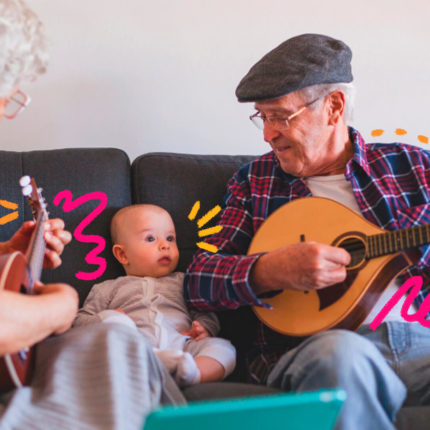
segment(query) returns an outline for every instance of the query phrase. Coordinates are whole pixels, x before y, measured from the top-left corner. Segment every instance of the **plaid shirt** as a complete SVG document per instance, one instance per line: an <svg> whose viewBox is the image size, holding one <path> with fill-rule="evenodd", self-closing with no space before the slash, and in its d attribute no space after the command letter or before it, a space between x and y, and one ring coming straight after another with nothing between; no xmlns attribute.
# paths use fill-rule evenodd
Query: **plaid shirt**
<svg viewBox="0 0 430 430"><path fill-rule="evenodd" d="M229 182L221 213L217 224L223 226L222 231L206 240L220 250L215 254L201 250L197 251L185 277L185 296L191 307L204 311L235 309L247 305L266 306L254 293L249 281L251 268L261 254L245 255L254 235L264 220L279 207L295 199L312 195L303 180L283 172L275 155L272 151L243 166ZM355 198L364 217L373 223L387 230L392 230L430 223L430 154L416 147L398 143L390 144L367 144L356 130L350 127L349 132L354 148L354 157L346 164L345 177L351 183ZM301 339L279 335L259 322L253 349L249 351L247 359L249 379L254 382L264 383L273 366L287 349L298 344ZM404 280L415 274L423 277L423 286L416 302L417 308L430 290L430 246L423 246L421 259L415 266L403 274Z"/></svg>

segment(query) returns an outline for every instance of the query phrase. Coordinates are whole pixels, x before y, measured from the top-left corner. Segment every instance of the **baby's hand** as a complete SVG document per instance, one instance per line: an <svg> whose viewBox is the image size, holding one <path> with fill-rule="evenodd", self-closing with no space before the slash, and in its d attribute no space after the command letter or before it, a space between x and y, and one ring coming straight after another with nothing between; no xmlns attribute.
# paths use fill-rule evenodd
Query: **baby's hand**
<svg viewBox="0 0 430 430"><path fill-rule="evenodd" d="M192 328L187 332L182 332L183 335L192 337L193 338L197 341L210 336L209 332L197 321L193 321L192 326Z"/></svg>

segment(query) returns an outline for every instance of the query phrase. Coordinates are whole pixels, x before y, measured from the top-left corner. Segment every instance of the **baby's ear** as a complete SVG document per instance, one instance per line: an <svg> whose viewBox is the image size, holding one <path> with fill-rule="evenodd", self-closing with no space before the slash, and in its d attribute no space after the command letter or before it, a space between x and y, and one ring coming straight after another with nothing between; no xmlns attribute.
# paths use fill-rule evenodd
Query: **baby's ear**
<svg viewBox="0 0 430 430"><path fill-rule="evenodd" d="M112 251L115 258L123 265L124 265L128 264L128 260L126 256L125 250L123 246L123 245L122 245L117 244L113 245Z"/></svg>

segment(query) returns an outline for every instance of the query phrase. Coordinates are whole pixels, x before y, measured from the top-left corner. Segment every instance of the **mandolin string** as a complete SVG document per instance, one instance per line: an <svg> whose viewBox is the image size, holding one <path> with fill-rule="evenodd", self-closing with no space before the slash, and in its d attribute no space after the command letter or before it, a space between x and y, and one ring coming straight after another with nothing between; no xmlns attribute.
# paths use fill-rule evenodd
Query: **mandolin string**
<svg viewBox="0 0 430 430"><path fill-rule="evenodd" d="M369 253L372 257L376 257L393 253L403 249L411 248L423 245L430 242L428 227L429 226L425 225L423 226L417 226L405 229L392 231L375 235L369 236L368 235Z"/></svg>
<svg viewBox="0 0 430 430"><path fill-rule="evenodd" d="M34 239L31 244L31 248L29 252L28 260L28 264L31 274L33 282L40 280L43 264L44 255L45 247L45 242L43 238L43 234L44 230L43 225L44 222L47 218L42 211L37 221L34 235Z"/></svg>

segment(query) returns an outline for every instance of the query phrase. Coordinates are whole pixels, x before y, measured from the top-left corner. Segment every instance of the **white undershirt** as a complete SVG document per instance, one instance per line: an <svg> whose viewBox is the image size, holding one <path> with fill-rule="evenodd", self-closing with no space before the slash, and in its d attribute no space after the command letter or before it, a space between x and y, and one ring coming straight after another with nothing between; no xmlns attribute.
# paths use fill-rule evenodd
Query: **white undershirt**
<svg viewBox="0 0 430 430"><path fill-rule="evenodd" d="M354 197L351 183L345 179L344 173L339 175L321 176L317 176L306 178L305 181L313 196L330 198L348 207L357 213L362 216L361 212ZM392 296L402 284L399 279L394 279L384 291L380 298L366 319L363 324L370 324L375 317ZM384 321L403 321L400 312L406 296L403 296L387 315ZM417 308L413 304L415 312Z"/></svg>

